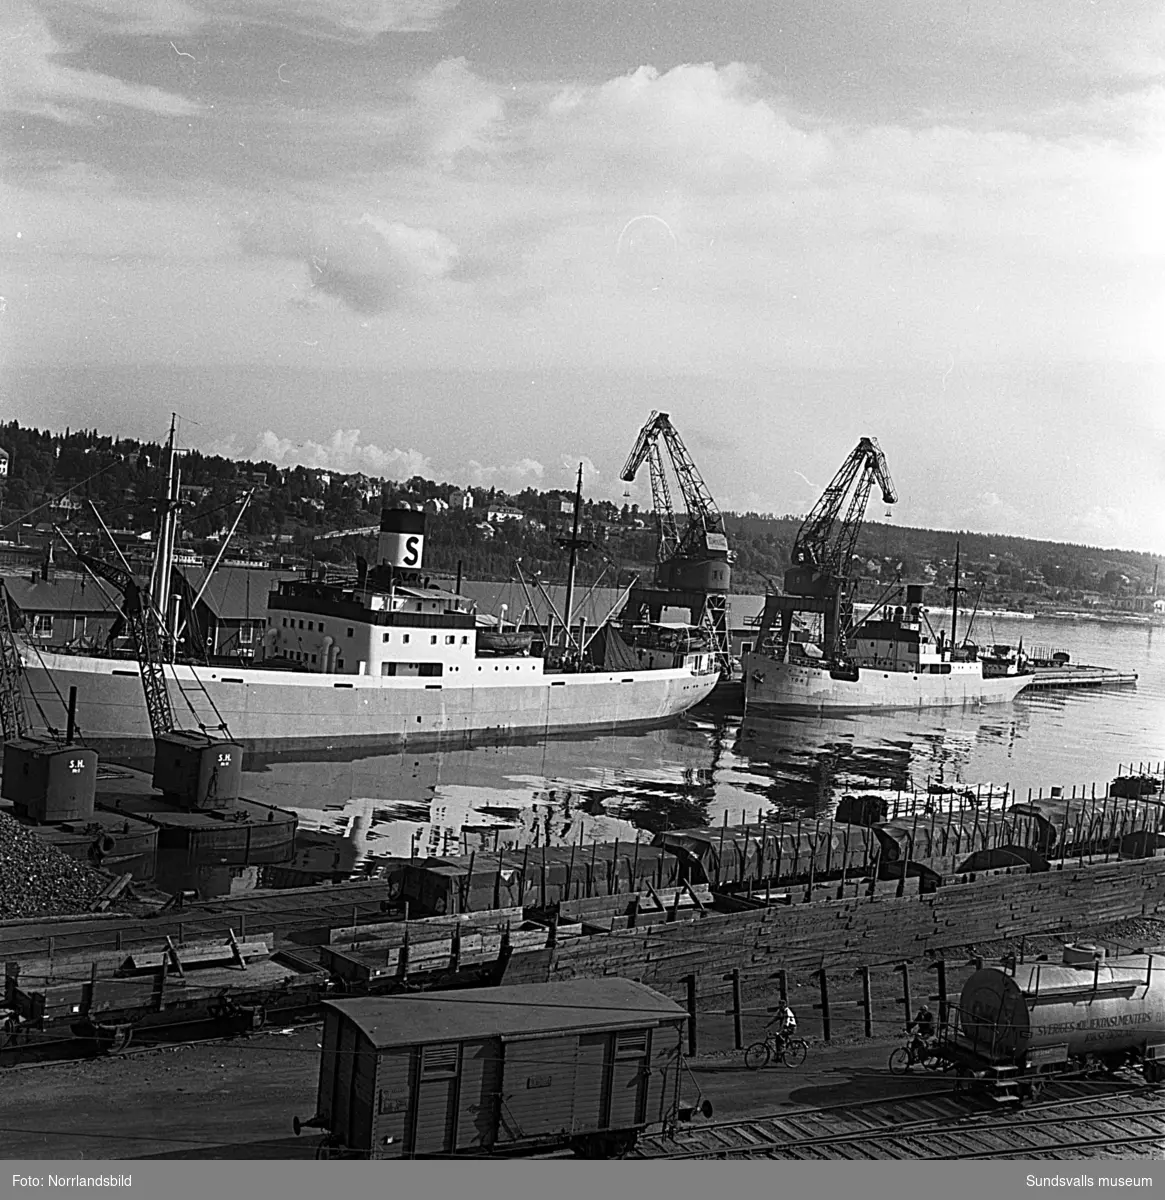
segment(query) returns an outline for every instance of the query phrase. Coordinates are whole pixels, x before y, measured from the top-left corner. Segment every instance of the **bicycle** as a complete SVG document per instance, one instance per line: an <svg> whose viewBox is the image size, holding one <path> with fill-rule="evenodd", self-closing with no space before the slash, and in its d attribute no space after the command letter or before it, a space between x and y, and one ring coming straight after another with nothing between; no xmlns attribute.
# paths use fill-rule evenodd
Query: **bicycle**
<svg viewBox="0 0 1165 1200"><path fill-rule="evenodd" d="M808 1046L805 1040L796 1036L785 1038L776 1033L768 1034L762 1041L751 1044L745 1051L745 1064L751 1070L760 1070L772 1061L794 1068L803 1064L807 1055Z"/></svg>
<svg viewBox="0 0 1165 1200"><path fill-rule="evenodd" d="M903 1074L916 1064L921 1065L925 1070L937 1071L944 1068L945 1060L937 1051L935 1045L929 1041L924 1041L919 1050L917 1041L912 1039L907 1045L896 1048L889 1056L888 1067L892 1074Z"/></svg>

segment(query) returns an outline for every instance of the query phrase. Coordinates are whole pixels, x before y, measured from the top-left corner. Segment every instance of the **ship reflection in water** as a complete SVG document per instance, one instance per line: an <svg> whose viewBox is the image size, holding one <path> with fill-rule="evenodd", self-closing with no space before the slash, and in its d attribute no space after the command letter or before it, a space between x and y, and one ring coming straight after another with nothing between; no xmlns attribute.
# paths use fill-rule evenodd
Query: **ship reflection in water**
<svg viewBox="0 0 1165 1200"><path fill-rule="evenodd" d="M949 729L918 724L918 716L864 716L859 720L769 720L689 717L670 729L432 753L315 757L309 761L252 757L245 763L244 795L295 812L299 823L293 858L252 868L185 865L187 888L207 898L255 887L291 887L375 875L391 858L462 855L475 851L646 839L658 831L772 817L830 815L843 794L867 791L902 791L965 779L969 762L983 741L1006 739L1010 714Z"/></svg>

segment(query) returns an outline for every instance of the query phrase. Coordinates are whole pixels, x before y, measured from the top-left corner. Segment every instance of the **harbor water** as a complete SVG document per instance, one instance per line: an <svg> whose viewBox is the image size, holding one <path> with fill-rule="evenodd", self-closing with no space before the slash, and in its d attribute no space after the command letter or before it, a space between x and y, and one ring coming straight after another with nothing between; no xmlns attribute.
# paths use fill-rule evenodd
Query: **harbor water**
<svg viewBox="0 0 1165 1200"><path fill-rule="evenodd" d="M694 711L667 728L635 733L551 739L439 752L247 760L243 793L252 799L294 810L301 821L296 857L282 869L230 868L204 872L206 895L238 891L274 882L285 886L367 870L382 856L453 854L494 847L634 839L662 829L753 819L759 814L829 815L841 795L871 791L924 792L930 787L1009 789L1016 799L1041 796L1048 814L1062 814L1064 802L1048 798L1052 786L1063 787L1065 798L1102 788L1118 773L1165 761L1165 628L1088 622L995 620L977 632L981 641L1035 644L1068 651L1072 662L1110 667L1139 676L1135 686L1026 691L1011 703L977 709L931 709L830 717L804 716L761 720L707 709Z"/></svg>

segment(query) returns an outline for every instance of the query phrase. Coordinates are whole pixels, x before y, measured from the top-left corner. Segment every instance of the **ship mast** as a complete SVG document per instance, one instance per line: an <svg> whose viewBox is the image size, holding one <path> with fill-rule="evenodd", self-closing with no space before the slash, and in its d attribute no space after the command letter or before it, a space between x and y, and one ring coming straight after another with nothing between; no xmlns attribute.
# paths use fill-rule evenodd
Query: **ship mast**
<svg viewBox="0 0 1165 1200"><path fill-rule="evenodd" d="M172 568L177 529L176 517L179 505L180 471L175 447L176 427L176 414L172 413L167 449L167 490L160 518L150 599L160 619L164 657L172 660L174 649L174 630L171 625L169 603Z"/></svg>
<svg viewBox="0 0 1165 1200"><path fill-rule="evenodd" d="M583 463L579 463L574 509L572 533L570 539L560 539L560 544L567 546L569 550L567 585L563 614L565 627L564 649L568 648L572 635L572 611L578 550L589 545L589 541L578 538L582 501Z"/></svg>
<svg viewBox="0 0 1165 1200"><path fill-rule="evenodd" d="M952 598L951 630L950 641L952 656L956 647L958 606L959 593L964 589L959 586L960 572L960 544L956 541L956 552L954 568L953 586L947 589L951 592Z"/></svg>

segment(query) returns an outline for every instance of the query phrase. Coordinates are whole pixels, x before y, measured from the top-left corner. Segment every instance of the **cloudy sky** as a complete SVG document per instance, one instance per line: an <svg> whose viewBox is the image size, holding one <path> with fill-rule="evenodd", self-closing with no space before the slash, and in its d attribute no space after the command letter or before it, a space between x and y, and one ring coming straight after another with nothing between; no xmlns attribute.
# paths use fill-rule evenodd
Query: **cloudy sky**
<svg viewBox="0 0 1165 1200"><path fill-rule="evenodd" d="M459 481L561 487L585 459L589 493L621 497L620 467L651 409L668 410L722 508L804 513L861 435L879 438L900 494L895 520L1165 552L1165 7L1130 0L476 0L11 0L0 6L0 76L5 158L0 206L0 412L40 427L90 426L126 436L162 437L171 409L181 414L183 442L202 449L402 477L417 471Z"/></svg>

